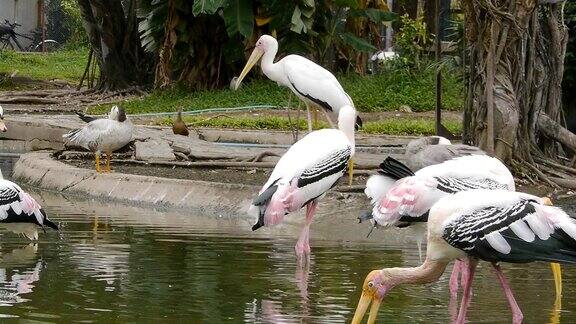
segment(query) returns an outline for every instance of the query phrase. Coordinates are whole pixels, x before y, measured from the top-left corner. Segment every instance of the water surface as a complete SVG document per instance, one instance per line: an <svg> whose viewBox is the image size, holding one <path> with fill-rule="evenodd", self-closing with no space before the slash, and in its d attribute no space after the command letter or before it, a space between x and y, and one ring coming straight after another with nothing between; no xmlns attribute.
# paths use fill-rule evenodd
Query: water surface
<svg viewBox="0 0 576 324"><path fill-rule="evenodd" d="M415 244L382 244L376 237L368 242L340 241L335 234L332 239L313 240L310 269L297 268L293 251L296 236L265 231L255 236L243 222L190 212L146 209L41 191L32 191L50 215L62 228L60 233L50 231L36 244L29 244L26 240L11 233L1 232L0 263L0 317L10 317L40 322L117 322L185 320L196 323L248 322L269 323L342 323L350 321L360 293L360 286L369 270L385 267L414 266L419 263ZM576 323L576 268L564 266L564 296L561 311L554 311L554 287L549 265L543 262L526 265L503 265L528 323ZM383 305L379 317L382 322L401 323L447 323L450 319L447 282L448 272L436 283L425 286L405 286L394 289ZM469 315L469 321L487 323L510 322L511 318L506 301L488 264L482 263L474 282L474 296ZM312 233L323 230L313 224ZM356 230L342 225L341 231ZM365 234L366 228L361 226L358 230ZM389 235L406 235L392 231Z"/></svg>

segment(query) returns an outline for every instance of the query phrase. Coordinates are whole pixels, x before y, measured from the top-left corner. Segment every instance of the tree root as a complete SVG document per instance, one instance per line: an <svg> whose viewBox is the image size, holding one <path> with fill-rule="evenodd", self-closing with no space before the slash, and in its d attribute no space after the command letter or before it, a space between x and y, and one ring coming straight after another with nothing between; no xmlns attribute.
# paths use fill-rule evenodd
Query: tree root
<svg viewBox="0 0 576 324"><path fill-rule="evenodd" d="M560 189L560 187L547 176L535 166L530 163L526 161L522 161L523 164L534 172L538 177L540 179L545 182L550 186L555 189Z"/></svg>
<svg viewBox="0 0 576 324"><path fill-rule="evenodd" d="M277 157L281 156L277 154L277 153L269 151L264 151L252 158L245 159L241 162L258 162L262 161L262 159L268 156L273 156Z"/></svg>

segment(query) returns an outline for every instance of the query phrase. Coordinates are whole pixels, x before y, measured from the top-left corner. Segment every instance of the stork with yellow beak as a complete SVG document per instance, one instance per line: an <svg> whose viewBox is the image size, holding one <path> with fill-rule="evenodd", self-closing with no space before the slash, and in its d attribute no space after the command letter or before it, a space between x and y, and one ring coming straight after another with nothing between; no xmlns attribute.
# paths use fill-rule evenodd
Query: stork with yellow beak
<svg viewBox="0 0 576 324"><path fill-rule="evenodd" d="M261 68L264 74L271 80L276 82L281 86L286 86L299 98L304 102L307 108L308 128L311 133L312 125L310 113L310 106L318 106L337 120L341 107L348 106L354 108L352 100L342 87L334 75L324 68L308 59L298 55L289 55L274 63L274 59L278 50L278 43L275 38L269 35L262 35L258 40L253 51L239 77L234 84L234 89L238 89L242 81L255 64L262 58ZM352 181L353 164L351 160L349 164L349 183ZM356 121L356 129L362 126L362 121L358 115ZM327 113L325 114L332 127L337 128Z"/></svg>
<svg viewBox="0 0 576 324"><path fill-rule="evenodd" d="M453 259L465 262L463 278L463 295L456 323L464 324L471 299L471 286L477 263L481 260L491 263L512 312L512 322L516 324L522 323L523 315L499 263L505 262L516 263L528 263L538 261L566 263L576 263L576 221L559 208L551 206L550 200L523 193L503 190L476 189L457 193L440 199L430 210L428 221L428 239L426 259L421 266L409 268L389 268L371 271L364 281L362 292L352 323L357 324L361 322L372 302L368 323L374 323L381 303L391 289L401 284L425 284L437 281Z"/></svg>

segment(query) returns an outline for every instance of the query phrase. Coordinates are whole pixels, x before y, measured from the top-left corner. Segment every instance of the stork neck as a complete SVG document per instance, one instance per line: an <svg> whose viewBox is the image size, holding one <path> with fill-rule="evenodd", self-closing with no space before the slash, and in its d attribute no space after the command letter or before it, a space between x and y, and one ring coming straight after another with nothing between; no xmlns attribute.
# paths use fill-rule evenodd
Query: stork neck
<svg viewBox="0 0 576 324"><path fill-rule="evenodd" d="M353 120L349 120L349 118L339 118L338 123L338 129L345 134L351 145L352 149L352 155L356 154L355 153L355 115L350 117L354 119Z"/></svg>
<svg viewBox="0 0 576 324"><path fill-rule="evenodd" d="M423 284L437 281L444 272L448 264L446 261L432 261L427 258L422 265L417 267L405 268L395 268L383 269L383 271L387 273L393 286L404 284Z"/></svg>
<svg viewBox="0 0 576 324"><path fill-rule="evenodd" d="M275 43L270 45L270 46L263 55L261 61L261 66L262 70L267 77L272 80L277 82L281 81L281 74L278 66L274 61L276 55L278 50L278 45L279 44Z"/></svg>

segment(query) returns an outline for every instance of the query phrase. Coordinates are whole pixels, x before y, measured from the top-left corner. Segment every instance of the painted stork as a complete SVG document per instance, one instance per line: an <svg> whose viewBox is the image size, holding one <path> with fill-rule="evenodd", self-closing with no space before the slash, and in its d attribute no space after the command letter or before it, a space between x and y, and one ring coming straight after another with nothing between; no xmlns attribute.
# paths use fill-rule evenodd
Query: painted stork
<svg viewBox="0 0 576 324"><path fill-rule="evenodd" d="M6 132L7 130L7 129L4 122L4 112L2 106L0 106L0 132Z"/></svg>
<svg viewBox="0 0 576 324"><path fill-rule="evenodd" d="M269 35L262 35L258 40L253 51L239 77L235 82L234 89L238 89L243 79L255 64L262 58L261 68L263 72L267 77L281 86L286 86L306 104L308 115L308 123L309 131L312 131L310 115L310 106L317 106L331 113L337 119L339 115L339 111L341 107L348 106L354 107L353 101L350 97L344 90L333 74L324 68L310 60L298 55L289 55L274 63L274 59L278 50L278 43L276 39ZM356 118L356 127L362 127L362 121L358 115ZM334 129L336 127L328 115L326 117Z"/></svg>
<svg viewBox="0 0 576 324"><path fill-rule="evenodd" d="M324 129L315 131L307 135L290 147L288 151L280 158L268 180L250 206L249 213L253 214L259 218L251 230L256 230L261 227L275 225L281 222L285 215L300 210L303 206L307 207L305 224L295 247L296 254L299 261L305 256L309 256L310 249L309 242L309 228L319 200L331 189L344 174L347 165L355 153L354 124L356 117L356 111L350 105L339 108L338 129Z"/></svg>
<svg viewBox="0 0 576 324"><path fill-rule="evenodd" d="M108 118L97 119L90 122L80 129L75 129L68 133L63 135L66 145L72 145L79 146L94 152L95 158L95 168L98 173L102 172L100 165L100 156L101 152L106 152L106 167L105 172L110 172L110 161L112 152L113 152L123 147L132 141L133 124L127 118L124 110L118 106L114 106L111 111Z"/></svg>
<svg viewBox="0 0 576 324"><path fill-rule="evenodd" d="M10 181L4 179L0 171L0 224L7 229L15 233L24 235L31 240L38 240L38 227L45 231L45 225L58 231L58 226L47 218L46 214L39 204L29 194L24 191L16 184Z"/></svg>
<svg viewBox="0 0 576 324"><path fill-rule="evenodd" d="M486 152L477 147L461 144L453 144L446 138L439 136L429 136L413 140L408 143L406 147L405 156L406 164L411 170L416 171L434 164L438 164L457 157L475 155L486 155ZM560 265L556 263L551 263L552 270L555 280L556 293L558 298L562 295L562 278Z"/></svg>
<svg viewBox="0 0 576 324"><path fill-rule="evenodd" d="M255 64L262 58L261 68L264 74L279 85L288 87L297 97L305 103L307 110L308 128L311 133L312 127L310 112L310 106L319 106L325 113L330 111L335 118L339 118L339 110L345 106L354 107L353 101L344 90L334 75L324 68L308 59L298 55L289 55L274 63L274 59L278 50L278 41L270 35L262 35L258 40L253 51L235 84L233 88L238 89L243 79ZM349 184L351 184L353 171L353 160L349 165ZM356 129L362 126L362 119L356 114ZM327 113L326 118L334 129L336 127Z"/></svg>
<svg viewBox="0 0 576 324"><path fill-rule="evenodd" d="M371 211L359 217L360 221L371 219L375 227L409 227L414 230L421 260L421 243L424 237L430 208L441 198L462 191L477 189L500 189L514 191L515 187L513 176L506 166L498 159L484 155L469 155L456 158L439 164L429 166L412 173L410 169L401 163L391 158L387 158L380 166L379 175L374 175L368 179L365 192L371 200L373 207ZM455 298L458 290L458 279L463 265L456 261L450 282L451 297ZM556 294L559 298L562 293L560 264L552 263L551 265L555 281Z"/></svg>
<svg viewBox="0 0 576 324"><path fill-rule="evenodd" d="M374 323L381 302L392 288L401 284L424 284L437 281L452 260L461 260L465 261L464 292L456 323L464 324L471 297L471 285L476 265L479 260L491 262L512 311L513 323L522 323L523 315L501 270L499 262L525 263L537 261L568 263L576 263L576 221L559 208L550 206L550 200L523 193L501 190L478 189L460 192L440 199L430 210L428 221L428 241L426 258L422 266L410 268L390 268L371 271L364 281L361 296L352 323L360 323L372 301L368 323Z"/></svg>

